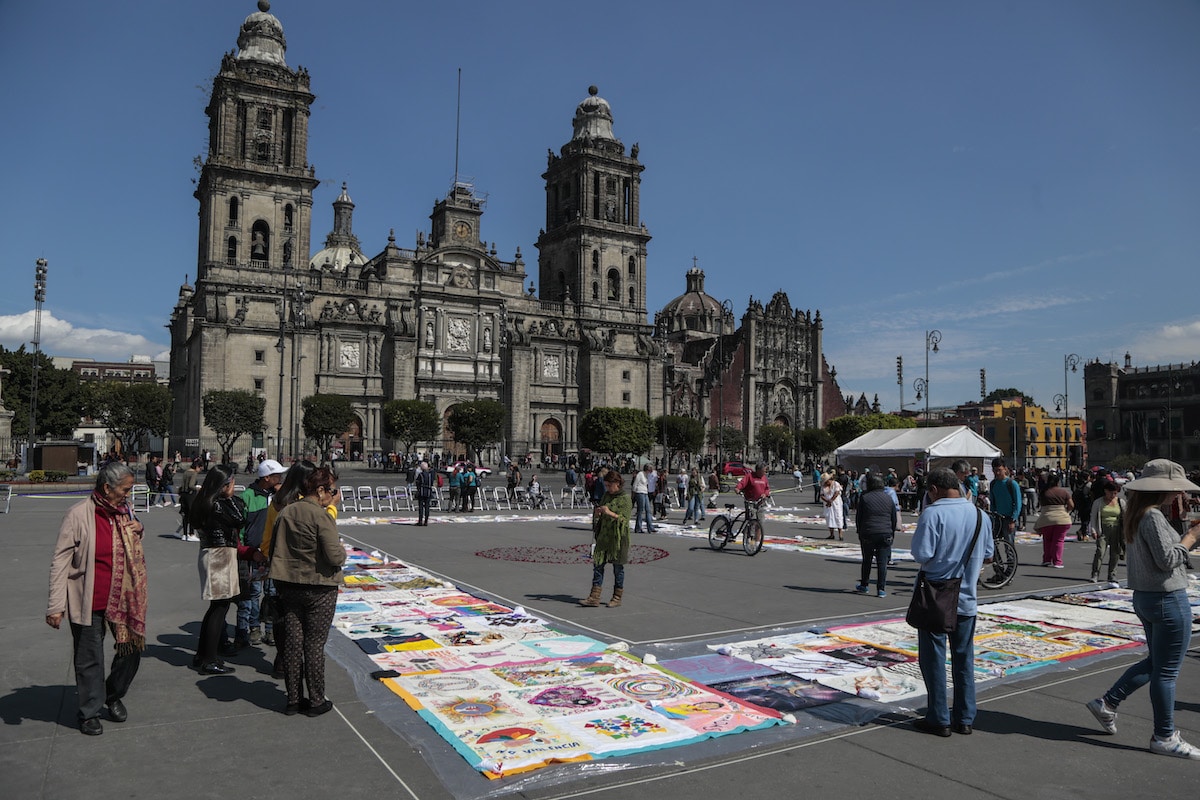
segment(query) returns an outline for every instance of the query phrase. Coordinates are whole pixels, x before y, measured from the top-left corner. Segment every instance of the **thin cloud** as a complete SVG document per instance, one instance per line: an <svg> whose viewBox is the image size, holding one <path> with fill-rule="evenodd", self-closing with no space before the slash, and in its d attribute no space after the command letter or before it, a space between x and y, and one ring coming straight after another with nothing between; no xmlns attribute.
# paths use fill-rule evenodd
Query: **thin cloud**
<svg viewBox="0 0 1200 800"><path fill-rule="evenodd" d="M50 312L42 311L40 350L52 356L57 355L92 358L103 361L126 362L134 358L142 357L168 361L170 351L160 342L154 342L138 334L102 328L81 327L56 317ZM16 315L0 315L0 343L9 349L16 349L24 343L27 351L31 350L34 331L34 310Z"/></svg>
<svg viewBox="0 0 1200 800"><path fill-rule="evenodd" d="M1144 333L1134 339L1127 349L1131 354L1134 364L1149 365L1156 363L1193 363L1200 354L1200 319L1189 322L1164 325L1155 330Z"/></svg>

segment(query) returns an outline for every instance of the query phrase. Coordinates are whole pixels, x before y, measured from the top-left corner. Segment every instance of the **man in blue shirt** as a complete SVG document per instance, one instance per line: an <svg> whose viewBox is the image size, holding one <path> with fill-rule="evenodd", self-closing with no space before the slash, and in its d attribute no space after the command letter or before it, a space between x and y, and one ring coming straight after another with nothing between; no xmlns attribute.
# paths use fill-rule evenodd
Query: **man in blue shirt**
<svg viewBox="0 0 1200 800"><path fill-rule="evenodd" d="M914 727L921 732L947 737L953 732L970 735L976 713L973 656L973 639L977 613L976 584L983 564L991 560L994 550L989 518L961 496L958 477L950 469L938 468L928 474L928 491L931 502L920 515L911 546L911 554L930 580L942 580L961 576L956 629L947 635L918 630L919 665L927 691L926 717L914 721ZM952 716L947 703L945 666L948 640L951 651L954 704Z"/></svg>
<svg viewBox="0 0 1200 800"><path fill-rule="evenodd" d="M1022 489L1011 476L1004 458L994 458L992 464L995 476L990 485L989 497L990 501L990 510L1002 517L1003 533L1008 540L1015 545L1015 534L1016 520L1020 517Z"/></svg>

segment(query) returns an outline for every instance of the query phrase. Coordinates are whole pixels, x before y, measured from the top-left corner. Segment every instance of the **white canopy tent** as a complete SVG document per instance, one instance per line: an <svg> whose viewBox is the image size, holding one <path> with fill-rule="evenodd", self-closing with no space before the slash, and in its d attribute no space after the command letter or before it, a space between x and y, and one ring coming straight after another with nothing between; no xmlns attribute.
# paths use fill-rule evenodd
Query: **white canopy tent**
<svg viewBox="0 0 1200 800"><path fill-rule="evenodd" d="M966 426L946 426L902 429L872 430L835 450L836 462L851 470L863 471L868 468L873 472L895 468L900 477L919 468L926 471L935 467L949 467L950 463L963 458L979 469L980 475L991 479L991 459L1002 455L1000 449Z"/></svg>

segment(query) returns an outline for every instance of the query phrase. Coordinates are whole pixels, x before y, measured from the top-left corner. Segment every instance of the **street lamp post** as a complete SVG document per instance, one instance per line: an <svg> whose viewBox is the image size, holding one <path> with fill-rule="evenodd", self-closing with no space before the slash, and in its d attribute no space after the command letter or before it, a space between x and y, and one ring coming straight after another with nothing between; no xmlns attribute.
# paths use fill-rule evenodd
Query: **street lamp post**
<svg viewBox="0 0 1200 800"><path fill-rule="evenodd" d="M718 324L718 359L717 370L719 414L717 434L718 469L723 461L723 450L725 431L724 398L724 374L725 368L724 355L725 323L726 315L733 317L733 305L731 300L727 299L721 301L721 315Z"/></svg>
<svg viewBox="0 0 1200 800"><path fill-rule="evenodd" d="M32 445L36 438L36 412L38 400L38 390L40 366L41 313L46 294L46 283L48 268L48 263L46 259L40 258L35 261L35 304L34 335L32 341L34 348L34 355L32 364L31 387L31 394L26 461L27 469L32 455Z"/></svg>
<svg viewBox="0 0 1200 800"><path fill-rule="evenodd" d="M928 427L930 417L929 388L929 358L931 350L934 354L939 352L938 345L942 339L942 333L935 329L926 332L925 339L925 375L923 379L917 379L914 385L917 391L916 399L920 401L924 396L925 404L925 423Z"/></svg>
<svg viewBox="0 0 1200 800"><path fill-rule="evenodd" d="M305 357L300 351L298 338L300 330L304 328L306 312L306 304L309 298L302 285L298 284L293 291L291 311L292 335L292 362L291 395L289 406L289 412L291 419L291 425L292 453L297 453L296 444L300 441L299 384L301 361Z"/></svg>

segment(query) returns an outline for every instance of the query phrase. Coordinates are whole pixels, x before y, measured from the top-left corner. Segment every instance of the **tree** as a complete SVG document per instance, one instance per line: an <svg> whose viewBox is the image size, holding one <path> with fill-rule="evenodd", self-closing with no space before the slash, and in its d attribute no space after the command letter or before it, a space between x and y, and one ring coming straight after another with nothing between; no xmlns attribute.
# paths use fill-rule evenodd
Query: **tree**
<svg viewBox="0 0 1200 800"><path fill-rule="evenodd" d="M303 399L301 404L303 409L302 424L306 436L316 441L321 455L321 463L324 464L332 447L333 440L345 432L354 421L355 415L349 398L340 395L324 394L315 394Z"/></svg>
<svg viewBox="0 0 1200 800"><path fill-rule="evenodd" d="M88 385L86 393L86 413L102 424L129 449L138 451L142 439L147 435L164 436L170 425L171 397L169 389L156 383L125 383L105 381Z"/></svg>
<svg viewBox="0 0 1200 800"><path fill-rule="evenodd" d="M37 359L39 367L36 436L44 438L69 439L85 412L85 393L78 375L71 370L55 368L50 358L44 353L39 353ZM0 346L0 365L12 372L3 379L3 405L13 413L12 433L15 438L28 437L29 410L31 401L34 354L25 351L22 345L15 350L7 350Z"/></svg>
<svg viewBox="0 0 1200 800"><path fill-rule="evenodd" d="M235 442L243 435L251 435L262 432L264 427L265 398L246 390L210 390L202 396L202 411L205 424L212 429L222 452L222 462L229 462Z"/></svg>
<svg viewBox="0 0 1200 800"><path fill-rule="evenodd" d="M705 426L700 420L687 416L667 415L657 417L653 422L657 442L664 446L667 455L666 466L669 472L672 459L675 453L698 453L702 447L705 439Z"/></svg>
<svg viewBox="0 0 1200 800"><path fill-rule="evenodd" d="M745 450L746 438L743 432L738 428L726 425L711 429L707 432L707 440L710 445L717 446L727 461L731 455L741 453Z"/></svg>
<svg viewBox="0 0 1200 800"><path fill-rule="evenodd" d="M416 442L436 440L441 432L441 422L435 406L430 402L415 400L394 400L384 404L382 411L382 419L385 436L403 444L405 453L409 453Z"/></svg>
<svg viewBox="0 0 1200 800"><path fill-rule="evenodd" d="M787 458L790 454L794 444L795 438L791 430L786 426L772 423L761 426L757 432L756 443L767 458Z"/></svg>
<svg viewBox="0 0 1200 800"><path fill-rule="evenodd" d="M609 407L597 407L588 410L580 419L579 428L580 443L583 447L607 455L611 461L619 454L644 454L648 452L655 440L654 424L649 415L640 409Z"/></svg>
<svg viewBox="0 0 1200 800"><path fill-rule="evenodd" d="M1034 399L1015 388L1001 388L992 390L983 400L983 402L997 402L1014 398L1021 398L1025 405L1036 405Z"/></svg>
<svg viewBox="0 0 1200 800"><path fill-rule="evenodd" d="M469 460L478 462L480 449L485 445L496 442L502 437L505 412L503 405L495 400L485 399L460 403L453 408L447 420L447 425L455 440L466 448Z"/></svg>
<svg viewBox="0 0 1200 800"><path fill-rule="evenodd" d="M862 435L871 430L884 429L900 429L917 427L915 420L896 416L891 414L870 414L861 416L853 415L848 415L836 418L827 423L826 428L835 440L837 445L842 445Z"/></svg>
<svg viewBox="0 0 1200 800"><path fill-rule="evenodd" d="M1113 471L1122 473L1132 471L1136 472L1142 469L1142 468L1148 460L1147 456L1131 453L1126 453L1115 456L1107 465Z"/></svg>
<svg viewBox="0 0 1200 800"><path fill-rule="evenodd" d="M826 455L834 451L839 444L829 431L819 428L807 428L800 431L799 438L801 451L815 460L820 460Z"/></svg>

